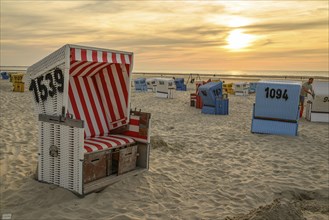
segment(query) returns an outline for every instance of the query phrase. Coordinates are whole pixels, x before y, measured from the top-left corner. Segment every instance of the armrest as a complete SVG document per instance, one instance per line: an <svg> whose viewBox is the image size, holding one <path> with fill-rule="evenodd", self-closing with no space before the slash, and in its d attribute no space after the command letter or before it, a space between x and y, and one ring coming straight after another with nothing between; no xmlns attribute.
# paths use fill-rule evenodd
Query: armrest
<svg viewBox="0 0 329 220"><path fill-rule="evenodd" d="M151 115L152 114L134 110L136 111L131 111L130 121L128 127L128 129L121 134L124 135L131 137L135 140L139 142L146 143L150 143L150 133Z"/></svg>

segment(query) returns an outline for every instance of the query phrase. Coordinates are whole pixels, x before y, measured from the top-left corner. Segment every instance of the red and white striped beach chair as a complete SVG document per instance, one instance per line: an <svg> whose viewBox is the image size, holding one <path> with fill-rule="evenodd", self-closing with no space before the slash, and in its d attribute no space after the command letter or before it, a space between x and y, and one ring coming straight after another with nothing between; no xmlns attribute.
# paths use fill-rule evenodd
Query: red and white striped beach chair
<svg viewBox="0 0 329 220"><path fill-rule="evenodd" d="M39 118L38 180L60 186L78 194L82 195L99 190L125 176L134 175L148 169L149 165L150 119L150 114L137 111L130 110L130 88L133 63L133 53L86 47L74 45L66 45L28 68L27 73L30 77L28 82L29 90L33 92L36 112Z"/></svg>

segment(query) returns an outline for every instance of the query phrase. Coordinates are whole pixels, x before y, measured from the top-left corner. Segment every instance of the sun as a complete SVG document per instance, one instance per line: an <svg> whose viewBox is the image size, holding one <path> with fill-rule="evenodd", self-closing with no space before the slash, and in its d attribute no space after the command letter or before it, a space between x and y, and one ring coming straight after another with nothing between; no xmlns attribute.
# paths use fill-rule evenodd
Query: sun
<svg viewBox="0 0 329 220"><path fill-rule="evenodd" d="M254 39L253 35L247 34L244 33L243 30L239 29L234 29L236 30L232 30L226 40L228 44L226 47L227 48L231 50L240 50L249 46L250 46Z"/></svg>

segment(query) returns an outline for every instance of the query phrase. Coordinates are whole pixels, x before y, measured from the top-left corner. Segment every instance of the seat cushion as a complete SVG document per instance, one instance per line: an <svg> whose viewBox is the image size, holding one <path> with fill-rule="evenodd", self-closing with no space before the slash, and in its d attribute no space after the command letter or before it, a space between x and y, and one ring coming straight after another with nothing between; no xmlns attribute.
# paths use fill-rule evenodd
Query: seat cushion
<svg viewBox="0 0 329 220"><path fill-rule="evenodd" d="M121 135L107 135L109 136L104 136L94 137L87 139L84 140L84 153L91 153L108 149L112 149L124 146L130 144L134 144L135 140L129 137Z"/></svg>

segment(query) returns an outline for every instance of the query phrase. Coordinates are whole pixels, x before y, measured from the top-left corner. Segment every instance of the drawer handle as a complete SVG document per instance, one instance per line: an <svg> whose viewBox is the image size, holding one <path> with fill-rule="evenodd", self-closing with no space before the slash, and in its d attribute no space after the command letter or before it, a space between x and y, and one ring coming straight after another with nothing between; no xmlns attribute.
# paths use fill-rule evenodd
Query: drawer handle
<svg viewBox="0 0 329 220"><path fill-rule="evenodd" d="M97 159L95 159L91 160L92 163L100 160L98 157Z"/></svg>

